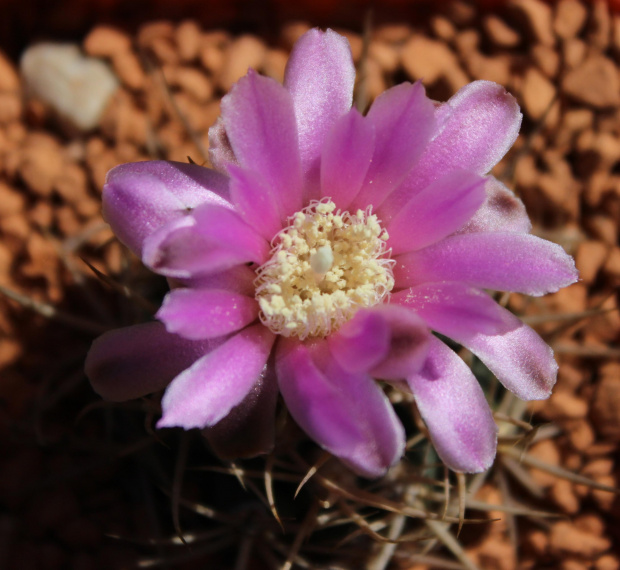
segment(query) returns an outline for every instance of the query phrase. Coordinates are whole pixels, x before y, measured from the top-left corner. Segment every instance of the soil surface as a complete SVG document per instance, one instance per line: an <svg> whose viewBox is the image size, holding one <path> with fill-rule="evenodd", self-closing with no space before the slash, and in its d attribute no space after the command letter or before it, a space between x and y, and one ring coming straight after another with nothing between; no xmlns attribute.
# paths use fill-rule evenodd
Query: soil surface
<svg viewBox="0 0 620 570"><path fill-rule="evenodd" d="M85 54L105 61L120 84L95 127L85 133L46 102L30 96L18 68L19 38L13 32L0 59L0 335L0 567L13 570L98 569L145 567L189 568L302 568L436 568L612 570L620 569L620 499L602 486L617 487L620 474L620 317L618 313L620 274L620 15L606 2L516 0L475 4L456 0L431 4L395 2L372 18L359 3L354 11L334 13L333 3L300 3L294 15L274 1L274 18L234 8L214 12L211 25L196 3L155 3L123 20L119 2L101 2L71 30L27 18L15 2L6 8L30 39L76 39ZM544 299L511 295L501 299L547 338L560 362L559 381L550 400L523 407L498 391L497 417L504 435L495 467L485 476L468 478L467 517L488 522L466 524L455 546L456 524L434 528L401 516L394 505L422 505L426 511L442 514L441 489L423 477L443 480L443 470L418 470L412 488L407 464L379 484L358 482L331 461L295 503L291 497L306 468L319 456L315 448L302 443L300 453L244 464L244 492L229 465L212 456L199 436L153 433L158 398L120 405L104 403L92 392L81 368L89 345L102 331L148 319L167 287L121 247L101 217L100 193L107 171L118 163L157 158L206 163L208 129L218 117L221 96L251 67L281 81L290 47L310 26L343 23L358 69L356 100L362 109L388 87L406 80L423 80L431 97L443 101L472 79L500 82L519 99L525 118L518 142L494 172L523 199L534 224L534 233L559 243L576 258L581 281ZM264 503L272 503L267 475L273 472L282 532ZM283 419L291 435L280 436L289 442L301 436ZM452 500L448 513L459 513Z"/></svg>

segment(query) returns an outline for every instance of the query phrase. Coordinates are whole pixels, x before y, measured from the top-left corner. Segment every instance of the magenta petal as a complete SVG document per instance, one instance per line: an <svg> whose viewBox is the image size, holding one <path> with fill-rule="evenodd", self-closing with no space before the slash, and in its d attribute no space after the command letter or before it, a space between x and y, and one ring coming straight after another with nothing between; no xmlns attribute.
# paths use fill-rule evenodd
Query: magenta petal
<svg viewBox="0 0 620 570"><path fill-rule="evenodd" d="M257 381L242 402L233 408L226 417L213 426L203 430L203 434L217 455L223 460L233 460L239 458L247 458L270 452L274 446L276 406L278 397L278 388L275 372L268 367L266 371L260 375Z"/></svg>
<svg viewBox="0 0 620 570"><path fill-rule="evenodd" d="M346 370L350 372L367 372L387 356L390 346L390 325L384 315L378 311L360 309L351 320L347 322L335 333L331 334L328 338L330 350L335 360Z"/></svg>
<svg viewBox="0 0 620 570"><path fill-rule="evenodd" d="M404 430L387 398L375 382L367 375L349 373L340 368L328 353L326 342L319 341L312 346L312 356L309 350L309 343L302 344L294 340L283 339L276 355L276 365L280 389L292 416L304 431L320 445L349 465L357 473L366 477L379 477L402 456L405 442Z"/></svg>
<svg viewBox="0 0 620 570"><path fill-rule="evenodd" d="M146 240L144 249L143 260L152 270L165 276L184 279L225 270L242 263L251 262L262 264L267 259L270 250L267 241L261 237L232 210L218 206L206 205L201 207L174 223L175 227L171 229L167 226Z"/></svg>
<svg viewBox="0 0 620 570"><path fill-rule="evenodd" d="M385 204L383 216L384 221L397 212L407 202L411 195L452 170L459 168L482 175L487 173L504 155L516 140L522 119L519 107L514 97L506 92L504 87L489 81L475 81L462 88L447 102L439 106L436 111L437 133L429 144L401 187L390 197L389 202Z"/></svg>
<svg viewBox="0 0 620 570"><path fill-rule="evenodd" d="M464 227L456 233L502 232L529 233L532 227L523 202L510 190L503 184L493 177L488 177L485 185L486 199L482 206L474 215Z"/></svg>
<svg viewBox="0 0 620 570"><path fill-rule="evenodd" d="M461 472L482 472L492 465L496 453L497 439L497 428L483 392L468 366L451 350L436 338L432 338L426 364L420 372L409 377L407 382L413 394L419 411L427 426L435 449L445 464L453 470Z"/></svg>
<svg viewBox="0 0 620 570"><path fill-rule="evenodd" d="M269 186L262 180L258 174L230 165L229 169L230 177L230 190L231 200L235 206L236 210L246 223L252 227L263 237L270 242L282 228L282 222L279 212L278 198Z"/></svg>
<svg viewBox="0 0 620 570"><path fill-rule="evenodd" d="M227 178L212 170L195 165L168 161L147 161L119 165L108 172L103 192L103 215L120 241L140 257L145 239L168 222L186 215L188 211L204 203L228 205L228 183Z"/></svg>
<svg viewBox="0 0 620 570"><path fill-rule="evenodd" d="M256 172L277 198L281 221L302 208L302 185L297 126L291 96L284 87L272 79L261 76L251 70L240 80L222 100L221 105L222 115L227 135L238 162L242 168Z"/></svg>
<svg viewBox="0 0 620 570"><path fill-rule="evenodd" d="M407 292L401 292L394 295L394 300L415 309L426 322L430 328L460 343L476 355L491 371L506 388L523 400L547 399L556 380L557 366L551 349L538 334L511 313L496 303L484 293L480 293L478 299L474 291L464 289L459 293L459 285L446 283L416 287Z"/></svg>
<svg viewBox="0 0 620 570"><path fill-rule="evenodd" d="M155 316L165 324L168 331L179 335L185 338L198 340L219 337L236 331L253 322L258 317L258 304L254 298L224 290L212 289L175 289L166 295L162 306Z"/></svg>
<svg viewBox="0 0 620 570"><path fill-rule="evenodd" d="M238 163L231 146L225 128L222 118L219 116L215 123L208 131L209 147L209 158L211 163L215 169L222 173L227 174L228 170L231 165L237 165Z"/></svg>
<svg viewBox="0 0 620 570"><path fill-rule="evenodd" d="M379 96L372 105L366 118L375 128L375 152L363 186L353 203L353 210L358 208L364 210L371 204L376 209L391 192L400 185L428 144L435 127L434 106L431 100L426 97L424 87L418 82L414 84L406 83L393 87Z"/></svg>
<svg viewBox="0 0 620 570"><path fill-rule="evenodd" d="M391 303L404 306L416 312L431 328L440 332L447 330L451 331L450 336L454 335L459 336L470 333L473 324L476 331L491 334L496 334L501 331L504 324L503 317L496 312L497 303L483 291L460 283L448 282L420 284L409 289L400 291L392 295Z"/></svg>
<svg viewBox="0 0 620 570"><path fill-rule="evenodd" d="M372 160L374 149L374 127L370 122L365 120L355 108L339 119L326 138L321 157L321 197L330 197L340 209L346 210L360 189Z"/></svg>
<svg viewBox="0 0 620 570"><path fill-rule="evenodd" d="M325 33L317 29L312 29L302 36L297 42L289 58L285 74L284 84L292 97L299 136L299 146L303 173L310 186L308 199L318 199L319 162L327 134L340 116L348 112L351 107L355 77L355 70L348 41L343 37L329 29Z"/></svg>
<svg viewBox="0 0 620 570"><path fill-rule="evenodd" d="M236 406L241 403L257 383L264 368L275 338L269 330L260 324L245 329L196 362L174 379L166 391L162 400L163 415L156 427L165 427L202 428L214 425L225 417Z"/></svg>
<svg viewBox="0 0 620 570"><path fill-rule="evenodd" d="M536 296L556 291L575 282L579 278L573 260L559 245L534 236L514 233L470 233L451 237L418 251L410 252L397 257L394 269L394 276L398 287L402 288L427 282L459 281L472 286L496 290L520 292Z"/></svg>
<svg viewBox="0 0 620 570"><path fill-rule="evenodd" d="M328 340L330 349L335 360L348 372L369 372L373 377L390 380L401 380L411 373L418 371L424 363L428 344L429 330L423 320L412 311L392 305L382 304L369 309L362 309L349 321L342 326L337 333L332 334Z"/></svg>
<svg viewBox="0 0 620 570"><path fill-rule="evenodd" d="M482 204L485 198L484 184L486 180L480 176L461 170L457 170L432 183L420 192L414 195L411 199L391 220L387 226L389 237L388 245L392 248L393 255L422 248L438 241L453 233L464 225L474 214Z"/></svg>
<svg viewBox="0 0 620 570"><path fill-rule="evenodd" d="M253 296L255 293L255 288L253 282L256 278L256 273L248 266L244 264L235 266L230 269L216 273L197 276L199 277L184 279L169 279L171 289L182 287L188 288L205 289L222 289L248 296Z"/></svg>
<svg viewBox="0 0 620 570"><path fill-rule="evenodd" d="M107 332L95 340L86 358L85 370L94 390L105 399L115 401L123 401L137 398L162 389L168 385L173 378L216 345L217 341L191 341L166 331L164 325L158 322L150 322Z"/></svg>

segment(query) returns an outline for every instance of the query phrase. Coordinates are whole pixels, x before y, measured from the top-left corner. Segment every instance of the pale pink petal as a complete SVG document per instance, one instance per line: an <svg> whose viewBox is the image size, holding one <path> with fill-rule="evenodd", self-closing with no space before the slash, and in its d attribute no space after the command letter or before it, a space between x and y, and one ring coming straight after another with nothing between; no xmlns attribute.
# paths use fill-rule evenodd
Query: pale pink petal
<svg viewBox="0 0 620 570"><path fill-rule="evenodd" d="M391 248L393 256L408 251L420 249L438 241L453 233L460 228L474 215L485 199L484 178L466 171L457 170L432 183L414 196L391 220L386 227L389 234L388 244Z"/></svg>
<svg viewBox="0 0 620 570"><path fill-rule="evenodd" d="M237 212L248 225L252 227L263 237L270 242L282 228L283 224L279 211L278 197L264 180L256 173L231 165L229 169L230 177L230 190L231 200L235 206Z"/></svg>
<svg viewBox="0 0 620 570"><path fill-rule="evenodd" d="M424 367L418 374L412 375L406 380L414 396L418 409L428 428L433 444L442 461L452 470L462 472L482 472L491 466L495 457L497 441L497 428L483 392L468 366L451 350L437 338L432 338L428 357Z"/></svg>
<svg viewBox="0 0 620 570"><path fill-rule="evenodd" d="M274 446L276 406L278 397L278 386L274 371L267 366L266 371L260 375L257 381L242 402L233 408L226 417L213 426L203 430L203 434L217 455L224 460L230 460L253 457L270 452Z"/></svg>
<svg viewBox="0 0 620 570"><path fill-rule="evenodd" d="M352 209L366 209L370 204L376 209L390 193L400 185L414 165L428 144L436 124L434 114L434 104L426 97L424 87L418 82L414 84L406 83L393 87L379 96L372 105L366 118L373 126L375 131L375 151L373 155L372 162L361 190L353 202Z"/></svg>
<svg viewBox="0 0 620 570"><path fill-rule="evenodd" d="M477 299L475 292L463 290L460 295L455 284L429 284L426 290L427 297L424 301L425 287L416 288L395 295L397 301L416 310L430 328L458 342L475 354L508 389L523 400L542 399L549 397L557 375L557 365L553 357L553 352L537 333L482 292ZM433 297L431 292L434 287L437 291Z"/></svg>
<svg viewBox="0 0 620 570"><path fill-rule="evenodd" d="M164 227L164 231L157 232L146 240L143 257L144 263L157 273L170 277L183 279L226 270L241 263L254 262L260 265L267 260L270 249L266 240L260 236L233 211L219 206L206 205L198 208L183 218L175 222L175 228Z"/></svg>
<svg viewBox="0 0 620 570"><path fill-rule="evenodd" d="M167 294L156 316L160 320L165 324L167 330L185 338L196 340L214 338L232 333L253 322L258 316L258 304L254 298L220 289L175 289Z"/></svg>
<svg viewBox="0 0 620 570"><path fill-rule="evenodd" d="M214 425L227 416L231 409L240 404L258 382L263 371L276 336L260 324L245 329L196 362L173 380L166 391L162 400L163 415L156 427L165 427L202 428Z"/></svg>
<svg viewBox="0 0 620 570"><path fill-rule="evenodd" d="M391 380L403 379L409 374L418 371L424 363L428 345L429 331L424 321L412 311L403 309L394 305L382 304L369 309L362 309L349 321L328 338L330 350L336 361L348 372L367 372L376 378Z"/></svg>
<svg viewBox="0 0 620 570"><path fill-rule="evenodd" d="M578 276L573 259L558 245L534 236L514 233L470 233L450 237L423 249L397 256L393 274L399 289L427 282L459 281L471 286L496 290L520 292L536 296L556 291L575 282Z"/></svg>
<svg viewBox="0 0 620 570"><path fill-rule="evenodd" d="M287 90L273 79L261 76L251 70L241 79L221 101L221 110L225 128L232 148L239 164L242 168L256 172L277 198L281 222L302 208L302 184L297 127L291 96Z"/></svg>
<svg viewBox="0 0 620 570"><path fill-rule="evenodd" d="M374 149L374 128L370 122L365 120L355 108L339 119L328 134L323 149L321 159L321 197L327 197L332 199L339 209L346 210L360 189L372 160Z"/></svg>
<svg viewBox="0 0 620 570"><path fill-rule="evenodd" d="M198 276L194 278L182 279L169 278L168 281L171 289L179 287L202 289L225 289L231 292L237 293L248 296L253 296L255 293L255 288L253 282L256 278L256 273L248 266L244 264L235 266L230 269L216 273Z"/></svg>
<svg viewBox="0 0 620 570"><path fill-rule="evenodd" d="M169 161L147 161L119 165L108 172L103 190L103 215L120 241L132 250L136 255L141 256L144 239L166 224L185 215L191 210L201 204L208 203L231 207L228 201L228 179L213 170L195 165Z"/></svg>
<svg viewBox="0 0 620 570"><path fill-rule="evenodd" d="M397 462L404 451L404 430L389 401L375 382L367 375L349 373L340 368L329 354L326 342L302 343L289 339L281 339L276 356L276 366L280 388L290 413L303 430L322 447L338 457L360 475L367 477L378 477L384 474L390 466Z"/></svg>
<svg viewBox="0 0 620 570"><path fill-rule="evenodd" d="M351 108L355 75L355 70L348 41L342 36L329 29L325 33L317 29L312 29L302 36L295 45L287 63L284 84L292 97L299 136L299 146L303 173L308 185L306 200L318 198L319 163L326 136L341 115L345 114Z"/></svg>
<svg viewBox="0 0 620 570"><path fill-rule="evenodd" d="M158 322L149 322L107 332L94 341L86 359L85 370L94 390L105 399L113 401L123 401L138 398L166 387L174 377L218 344L218 341L192 341L167 332L163 324Z"/></svg>
<svg viewBox="0 0 620 570"><path fill-rule="evenodd" d="M455 233L502 232L530 233L532 226L523 203L510 189L493 177L488 177L485 185L486 199L482 206L474 215L467 224Z"/></svg>
<svg viewBox="0 0 620 570"><path fill-rule="evenodd" d="M438 330L444 330L448 328L456 334L467 334L471 329L473 323L475 330L491 334L497 333L503 325L503 318L495 311L496 303L488 294L481 290L460 283L450 282L422 284L394 293L391 298L391 303L409 308L417 313L432 328Z"/></svg>
<svg viewBox="0 0 620 570"><path fill-rule="evenodd" d="M519 107L514 97L505 91L504 87L489 81L475 81L465 86L448 101L438 107L436 112L437 128L436 134L403 184L390 197L383 209L383 221L396 214L411 195L456 168L467 170L481 175L486 174L505 154L517 138L522 118Z"/></svg>

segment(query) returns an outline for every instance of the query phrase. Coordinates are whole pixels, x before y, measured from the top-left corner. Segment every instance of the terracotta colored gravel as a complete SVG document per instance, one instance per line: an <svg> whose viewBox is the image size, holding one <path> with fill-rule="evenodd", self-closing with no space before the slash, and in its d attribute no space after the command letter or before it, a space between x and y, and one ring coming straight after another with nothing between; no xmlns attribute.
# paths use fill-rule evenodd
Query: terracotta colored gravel
<svg viewBox="0 0 620 570"><path fill-rule="evenodd" d="M166 284L151 277L115 241L100 216L100 191L107 169L121 162L159 158L203 163L208 145L207 131L219 114L219 99L250 66L281 81L288 52L295 41L311 24L306 21L289 21L268 41L256 35L209 28L190 20L145 22L132 35L113 25L100 25L83 34L83 51L108 62L122 83L96 130L83 134L25 95L14 61L0 52L0 286L59 312L54 320L0 297L0 565L1 569L102 569L131 567L138 558L164 559L169 553L162 537L174 537L168 497L159 490L170 488L177 450L160 451L143 425L157 411L151 399L122 407L103 405L91 391L81 369L86 350L98 331L148 319L148 304L160 299ZM552 423L552 438L539 438L528 451L531 456L616 488L620 478L620 317L618 313L620 265L620 14L611 14L605 1L562 0L551 5L537 0L509 0L482 12L466 1L450 0L410 21L395 21L374 26L367 47L359 31L337 29L349 37L360 74L356 99L365 106L384 89L404 80L423 79L431 96L442 101L472 79L499 81L518 98L526 117L519 141L494 172L524 199L537 234L558 242L575 256L582 279L573 286L540 300L511 294L507 306L532 322L551 341L561 364L558 384L550 401L533 403L533 424ZM562 513L562 519L518 518L516 528L501 510L482 514L502 521L464 529L463 540L468 556L482 569L619 570L620 502L615 495L524 467L525 483L513 475L489 477L475 498L498 506L512 499L533 509ZM394 568L429 569L443 566L413 561L419 545L399 545L392 563ZM174 568L227 567L221 558L194 550L195 555L169 565ZM202 479L192 475L183 496L200 496ZM117 289L98 280L85 262L115 279ZM154 469L153 480L145 480L140 466L146 462ZM133 290L143 301L127 299L121 288ZM316 568L329 567L330 557L322 553ZM278 568L266 563L250 563L240 568ZM428 553L452 560L445 548ZM380 547L366 539L362 551ZM195 519L182 519L188 532Z"/></svg>

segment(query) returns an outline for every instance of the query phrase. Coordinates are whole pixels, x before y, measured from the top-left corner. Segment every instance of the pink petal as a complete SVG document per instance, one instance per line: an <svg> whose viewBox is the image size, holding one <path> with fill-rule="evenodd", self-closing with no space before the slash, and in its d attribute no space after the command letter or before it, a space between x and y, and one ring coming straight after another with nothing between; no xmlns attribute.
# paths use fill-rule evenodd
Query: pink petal
<svg viewBox="0 0 620 570"><path fill-rule="evenodd" d="M199 276L194 278L184 279L177 279L169 278L168 281L171 289L180 287L202 289L222 289L248 296L253 296L255 293L255 288L253 282L256 278L256 273L246 264L234 266L230 269L221 272Z"/></svg>
<svg viewBox="0 0 620 570"><path fill-rule="evenodd" d="M449 330L454 334L458 336L469 333L473 328L478 331L490 334L497 334L504 325L503 317L496 312L497 303L483 291L460 283L448 282L420 284L411 288L394 293L390 299L393 304L406 307L414 311L433 329L438 331Z"/></svg>
<svg viewBox="0 0 620 570"><path fill-rule="evenodd" d="M327 134L339 118L351 108L355 75L355 70L348 41L342 36L329 29L325 32L313 28L302 36L297 42L289 58L286 69L284 85L292 97L299 136L299 145L303 174L309 185L311 194L307 196L306 200L318 198L319 162Z"/></svg>
<svg viewBox="0 0 620 570"><path fill-rule="evenodd" d="M163 415L157 425L158 428L166 427L201 428L214 425L227 416L231 409L240 404L258 382L276 337L262 325L258 324L245 329L196 362L189 368L176 377L169 386L162 400Z"/></svg>
<svg viewBox="0 0 620 570"><path fill-rule="evenodd" d="M254 298L224 290L212 289L175 289L166 295L162 306L155 316L165 324L167 330L185 338L196 340L214 338L232 333L253 322L258 316L258 304Z"/></svg>
<svg viewBox="0 0 620 570"><path fill-rule="evenodd" d="M227 135L238 162L242 168L256 172L277 198L281 222L302 208L302 200L301 171L297 127L291 96L284 87L272 79L261 76L250 70L246 76L241 79L221 101L221 111Z"/></svg>
<svg viewBox="0 0 620 570"><path fill-rule="evenodd" d="M262 238L233 211L219 206L206 205L198 208L188 215L176 222L174 228L165 227L163 231L155 233L145 243L143 261L154 271L165 276L184 279L210 273L214 273L229 269L241 263L254 262L260 265L266 261L270 251L268 243Z"/></svg>
<svg viewBox="0 0 620 570"><path fill-rule="evenodd" d="M204 203L211 203L230 207L228 200L228 182L226 178L213 170L195 165L168 161L148 161L123 164L114 168L108 172L103 191L103 215L120 241L132 250L136 255L141 256L144 240L157 230L169 222L185 215L188 211Z"/></svg>
<svg viewBox="0 0 620 570"><path fill-rule="evenodd" d="M428 345L429 330L425 323L413 312L393 305L382 304L369 309L362 309L336 333L330 335L328 342L333 357L345 370L356 373L367 372L377 378L392 380L403 379L411 373L419 371L424 362Z"/></svg>
<svg viewBox="0 0 620 570"><path fill-rule="evenodd" d="M426 364L420 372L409 377L407 381L415 399L419 411L426 424L436 451L446 465L453 470L461 472L483 472L492 465L496 453L497 437L497 428L483 392L468 366L451 350L436 338L431 338L430 348Z"/></svg>
<svg viewBox="0 0 620 570"><path fill-rule="evenodd" d="M360 475L367 477L378 477L384 474L390 466L397 462L404 451L404 430L388 400L376 383L367 375L349 373L340 368L330 356L325 342L303 343L283 338L276 355L276 366L280 388L290 413L303 430L321 446L338 457Z"/></svg>
<svg viewBox="0 0 620 570"><path fill-rule="evenodd" d="M217 341L192 341L167 332L163 324L158 322L149 322L107 332L95 340L86 358L85 370L94 390L105 399L113 401L124 401L141 397L147 394L161 390L169 384L174 377L218 344Z"/></svg>
<svg viewBox="0 0 620 570"><path fill-rule="evenodd" d="M414 196L391 220L386 226L390 237L388 243L392 250L393 255L408 251L419 249L441 240L463 226L474 214L482 204L485 198L484 184L485 179L477 175L461 170L457 170L432 183Z"/></svg>
<svg viewBox="0 0 620 570"><path fill-rule="evenodd" d="M536 296L556 291L575 282L578 276L573 259L558 245L534 236L514 233L471 233L451 237L421 250L404 254L396 257L394 276L398 287L402 288L427 282L458 281L477 287L496 290L520 292Z"/></svg>
<svg viewBox="0 0 620 570"><path fill-rule="evenodd" d="M456 233L501 232L529 233L532 227L523 202L510 190L503 184L493 177L488 177L485 185L486 199L482 206L474 215L467 224Z"/></svg>
<svg viewBox="0 0 620 570"><path fill-rule="evenodd" d="M488 81L475 81L465 86L446 103L437 107L436 116L438 124L436 134L405 181L384 206L383 221L396 214L411 195L447 173L458 168L482 175L487 173L505 154L517 138L522 118L519 107L514 97L506 92L502 86Z"/></svg>
<svg viewBox="0 0 620 570"><path fill-rule="evenodd" d="M404 83L393 87L379 96L372 105L366 118L375 128L375 151L363 186L353 203L352 209L366 209L370 204L376 209L390 193L400 185L428 144L435 127L434 104L426 97L424 88L419 81L414 84Z"/></svg>
<svg viewBox="0 0 620 570"><path fill-rule="evenodd" d="M282 228L283 224L279 212L278 197L257 173L245 170L232 165L229 168L230 178L230 190L231 200L234 204L238 213L247 224L252 227L264 238L270 242Z"/></svg>
<svg viewBox="0 0 620 570"><path fill-rule="evenodd" d="M346 210L360 189L372 160L374 149L374 128L370 122L365 120L355 108L341 117L328 134L324 145L321 160L321 197L329 197L334 201L338 208Z"/></svg>
<svg viewBox="0 0 620 570"><path fill-rule="evenodd" d="M278 397L278 386L274 371L268 369L262 373L248 395L221 420L213 426L203 430L203 434L217 455L224 460L233 460L239 458L247 458L270 452L274 446L276 406Z"/></svg>
<svg viewBox="0 0 620 570"><path fill-rule="evenodd" d="M415 309L426 322L430 328L460 343L476 355L507 388L520 398L526 400L547 398L556 380L557 366L551 349L538 334L483 293L477 300L473 292L463 291L459 296L456 284L429 284L427 291L436 288L437 294L426 302L419 302L424 296L424 288L416 292L417 287L395 295L396 299ZM444 306L446 297L449 302Z"/></svg>

